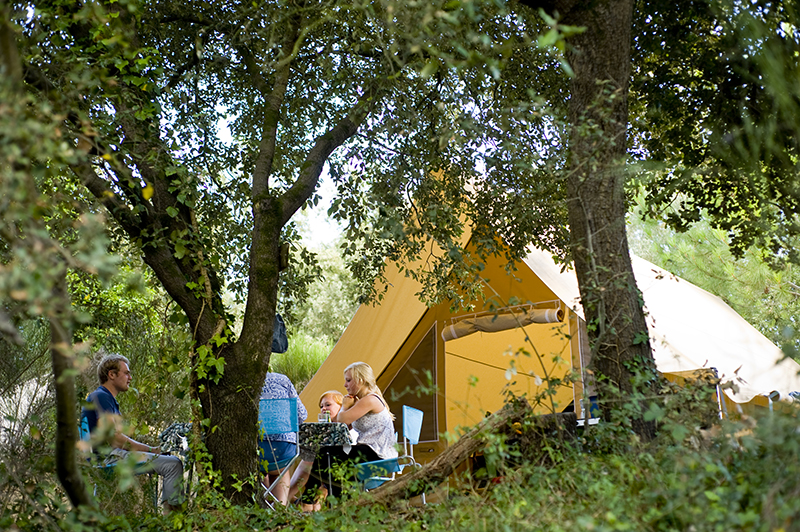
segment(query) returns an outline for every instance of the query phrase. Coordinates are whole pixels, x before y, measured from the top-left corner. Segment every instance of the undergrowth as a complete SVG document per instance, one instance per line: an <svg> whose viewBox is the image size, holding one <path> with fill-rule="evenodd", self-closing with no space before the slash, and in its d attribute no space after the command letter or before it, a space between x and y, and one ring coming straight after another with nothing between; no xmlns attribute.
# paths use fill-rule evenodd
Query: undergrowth
<svg viewBox="0 0 800 532"><path fill-rule="evenodd" d="M600 425L571 442L557 445L559 460L546 466L529 463L513 468L500 469L488 488L478 490L470 479L463 478L451 484L449 497L443 502L415 508L402 504L390 509L374 506L359 507L346 499L318 514L306 515L290 510L268 511L256 506L233 506L212 492L199 495L185 512L164 518L150 511L104 513L88 510L70 511L67 504L58 498L58 490L39 488L5 507L0 521L0 529L35 530L125 530L136 531L177 530L242 532L256 530L329 530L361 532L398 531L406 532L466 530L475 531L532 530L657 531L800 530L800 440L796 415L768 415L753 423L726 423L715 434L698 432L678 442L665 430L657 442L638 444L632 436L625 444L612 427Z"/></svg>

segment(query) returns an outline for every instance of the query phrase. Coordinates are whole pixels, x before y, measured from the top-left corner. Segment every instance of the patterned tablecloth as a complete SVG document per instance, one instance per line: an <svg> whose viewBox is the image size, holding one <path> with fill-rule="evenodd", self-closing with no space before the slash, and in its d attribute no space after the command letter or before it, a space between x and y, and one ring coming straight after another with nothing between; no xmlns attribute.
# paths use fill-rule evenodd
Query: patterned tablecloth
<svg viewBox="0 0 800 532"><path fill-rule="evenodd" d="M346 424L342 423L329 422L327 423L302 423L299 428L300 442L300 449L301 459L305 461L313 461L318 451L320 446L348 446L353 444Z"/></svg>

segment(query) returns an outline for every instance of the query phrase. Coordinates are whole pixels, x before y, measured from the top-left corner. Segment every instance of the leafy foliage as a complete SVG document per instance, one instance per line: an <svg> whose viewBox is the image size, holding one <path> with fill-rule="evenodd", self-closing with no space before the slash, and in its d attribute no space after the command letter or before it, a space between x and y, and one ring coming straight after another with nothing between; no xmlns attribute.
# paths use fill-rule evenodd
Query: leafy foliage
<svg viewBox="0 0 800 532"><path fill-rule="evenodd" d="M345 500L318 514L264 510L256 506L229 505L211 490L198 495L186 512L167 517L127 511L105 516L85 509L70 513L53 498L57 495L45 484L30 492L36 496L6 507L0 517L0 526L9 526L15 518L15 511L29 511L15 522L20 530L62 529L125 530L232 530L273 529L391 531L450 530L463 527L472 530L639 530L666 532L689 530L795 530L794 519L800 508L796 494L800 486L800 443L795 416L776 413L743 422L726 422L715 432L697 432L692 426L693 415L679 417L686 404L683 399L708 400L697 390L679 393L666 403L658 421L691 429L674 439L675 430L662 431L662 439L646 446L603 424L585 431L573 443L549 440L545 448L537 451L551 456L546 467L532 463L521 465L514 458L521 451L511 442L496 442L487 449L497 468L489 483L461 476L439 503L416 508L401 503L394 507L356 506ZM637 445L642 452L630 452Z"/></svg>
<svg viewBox="0 0 800 532"><path fill-rule="evenodd" d="M157 291L146 288L137 274L126 271L104 287L95 276L74 275L71 287L77 310L87 322L76 333L76 338L93 342L94 347L122 353L129 358L134 377L130 391L118 397L128 425L126 432L137 440L156 444L158 434L174 421L190 421L188 400L184 397L189 373L183 362L189 343L185 327L170 323L165 317L166 299ZM4 465L0 480L0 502L11 511L21 511L32 517L25 523L49 526L48 508L55 506L66 512L63 494L56 481L54 460L55 418L53 386L49 365L49 327L39 319L20 323L20 330L25 342L22 346L13 345L4 340L0 343L6 363L0 369L0 379L3 383L0 415L4 416L0 438L0 456ZM139 482L130 475L111 478L95 475L87 466L83 472L86 478L101 486L98 490L106 512L153 510L152 497L143 492ZM75 372L81 371L76 388L80 399L97 387L96 364L102 352L93 357L77 356L75 362ZM71 406L77 410L82 406L77 403Z"/></svg>
<svg viewBox="0 0 800 532"><path fill-rule="evenodd" d="M800 121L800 93L795 81L799 75L800 13L793 2L754 2L746 4L728 0L645 2L634 29L636 57L633 87L635 123L642 156L660 163L647 185L649 212L663 218L674 228L685 231L689 225L705 219L728 234L734 256L741 257L752 244L771 252L771 261L800 261L797 251L799 182L798 177L798 125Z"/></svg>
<svg viewBox="0 0 800 532"><path fill-rule="evenodd" d="M39 106L53 109L53 123L71 151L49 192L85 202L75 212L106 211L114 243L131 242L188 319L192 334L191 366L197 371L190 383L210 427L206 441L225 484L246 476L256 466L250 452L254 434L250 422L218 431L230 421L255 417L253 404L222 400L234 393L255 394L268 364L272 312L281 307L291 322L309 281L317 275L306 253L296 247L290 219L303 205L318 201L315 190L326 165L340 190L332 213L348 219L346 248L366 298L375 297L373 281L388 255L395 260L424 255L420 268L409 272L426 280L422 296L432 299L460 293L448 287L450 281L476 289L482 254L496 251L496 234L505 235L509 259L520 255L532 241L563 249L565 240L561 182L545 179L562 161L554 141L564 129L544 112L544 100L533 98L520 79L529 77L522 67L530 59L541 59L546 66L536 72L537 85L555 95L563 84L561 62L535 46L523 23L540 24L529 11L517 16L498 2L300 1L286 0L233 4L124 0L117 2L11 4L10 10L26 95ZM459 253L465 217L473 221L472 233L481 250L474 258ZM282 245L288 243L298 259L280 277ZM236 329L230 302L246 304L241 330ZM505 57L515 57L508 79L500 76ZM547 194L543 198L529 195L529 189Z"/></svg>
<svg viewBox="0 0 800 532"><path fill-rule="evenodd" d="M100 206L115 220L108 227L115 241L130 240L189 319L197 379L192 381L205 409L208 443L224 470L225 482L248 469L254 423L217 431L229 419L248 419L255 409L242 400L225 412L225 398L257 389L269 356L268 340L278 287L284 288L284 311L291 317L316 271L295 268L278 280L280 244L293 239L290 217L315 196L319 175L326 164L340 190L331 214L347 221L345 249L366 298L381 297L372 290L386 258L400 262L422 257L408 273L424 281L421 296L430 299L472 297L485 253L501 252L513 260L531 243L564 253L566 242L563 182L566 86L562 58L542 49L561 42L556 31L524 8L511 12L503 2L436 0L432 2L305 2L278 0L258 3L121 2L12 3L13 21L25 77L26 98L1 98L3 190L16 200L3 202L3 295L25 315L47 314L53 279L63 260L75 269L74 286L79 293L99 295L88 273L107 278L115 261L108 259ZM728 4L650 2L640 22L637 89L643 103L664 93L685 97L636 110L652 124L638 143L666 164L651 185L655 206L669 203L679 191L683 209L670 221L695 220L703 207L734 237L735 250L756 240L780 257L794 257L790 241L796 222L794 179L779 179L795 163L796 87L779 85L780 78L793 79L796 14L783 4L763 3L750 13ZM233 335L232 314L221 296L226 288L248 304L240 337ZM86 309L107 320L114 302L95 297ZM469 257L462 252L464 218L479 252ZM124 339L93 325L81 331L124 346ZM148 360L159 372L190 366L171 352L164 367ZM673 29L693 28L704 39L672 39ZM762 84L754 71L774 75L775 85ZM224 121L232 139L217 135ZM127 324L98 320L124 331ZM767 151L753 140L767 138Z"/></svg>
<svg viewBox="0 0 800 532"><path fill-rule="evenodd" d="M114 271L116 258L107 254L104 218L87 210L84 200L61 174L66 166L76 159L75 149L63 136L59 124L64 117L50 105L35 100L17 92L17 80L10 76L3 76L0 85L0 186L3 200L0 204L0 297L4 302L4 309L0 316L5 334L14 339L15 324L10 323L10 317L24 317L52 316L63 302L53 294L67 267L107 279ZM74 80L73 89L79 91L86 89L81 80Z"/></svg>
<svg viewBox="0 0 800 532"><path fill-rule="evenodd" d="M321 271L319 280L310 286L309 293L298 312L298 329L302 329L305 333L323 342L333 344L338 340L357 308L359 300L358 285L347 268L341 255L336 248L329 247L321 249L318 253L318 258Z"/></svg>
<svg viewBox="0 0 800 532"><path fill-rule="evenodd" d="M564 254L566 243L563 183L557 172L563 165L563 155L559 150L564 129L550 110L562 108L555 116L562 116L566 80L556 58L536 46L531 30L541 28L541 20L519 5L513 13L500 3L465 2L445 3L424 6L421 11L392 9L400 42L425 63L418 76L409 77L410 85L365 128L342 159L347 165L332 165L331 172L341 191L329 211L335 219L345 221L345 254L355 260L352 267L357 279L367 281L360 289L367 301L377 296L373 279L380 275L386 256L407 268L407 274L423 282L421 297L433 301L450 298L457 302L465 294L474 294L483 259L487 254L506 253L510 260L518 257L531 242ZM465 255L461 245L464 219L468 221L467 233L478 247L474 257ZM413 127L402 115L413 111ZM371 184L363 182L364 175L376 176ZM498 245L497 235L502 233L505 246ZM414 30L422 23L423 32Z"/></svg>
<svg viewBox="0 0 800 532"><path fill-rule="evenodd" d="M318 337L310 334L305 330L301 330L294 333L290 339L288 352L281 354L275 354L271 359L270 365L273 371L287 376L292 382L299 394L316 373L333 348L334 343L324 337ZM307 405L313 409L314 405Z"/></svg>

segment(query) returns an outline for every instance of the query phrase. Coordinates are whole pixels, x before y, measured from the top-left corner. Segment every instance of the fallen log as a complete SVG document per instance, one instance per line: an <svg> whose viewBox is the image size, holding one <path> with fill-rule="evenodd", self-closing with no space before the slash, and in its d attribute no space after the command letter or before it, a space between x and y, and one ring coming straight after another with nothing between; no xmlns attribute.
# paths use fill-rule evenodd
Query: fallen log
<svg viewBox="0 0 800 532"><path fill-rule="evenodd" d="M388 482L361 497L356 504L361 505L381 504L388 505L396 501L410 498L434 487L446 480L469 456L483 449L488 440L487 436L491 434L512 434L515 430L514 423L519 423L533 412L529 404L526 400L519 400L505 404L504 407L485 419L437 457L422 468L412 473L402 475L392 482Z"/></svg>

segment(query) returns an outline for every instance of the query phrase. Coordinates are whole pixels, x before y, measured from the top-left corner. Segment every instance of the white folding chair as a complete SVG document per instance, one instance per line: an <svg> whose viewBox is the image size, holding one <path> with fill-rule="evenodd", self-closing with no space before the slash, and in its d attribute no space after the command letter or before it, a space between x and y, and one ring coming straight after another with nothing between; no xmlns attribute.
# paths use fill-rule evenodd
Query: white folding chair
<svg viewBox="0 0 800 532"><path fill-rule="evenodd" d="M406 467L410 466L415 468L422 467L413 457L413 445L418 444L423 420L423 411L404 405L402 409L403 421L403 436L404 454L396 458L367 462L356 464L357 478L362 484L363 489L367 491L374 489L386 482L395 478L395 474L402 471ZM424 491L421 495L423 504L427 504Z"/></svg>
<svg viewBox="0 0 800 532"><path fill-rule="evenodd" d="M261 399L259 405L259 434L262 438L269 435L289 433L295 433L296 437L295 441L299 443L298 398L271 399ZM268 465L264 469L268 471L278 471L278 476L268 487L261 483L265 490L263 497L270 508L274 509L274 502L281 502L272 492L275 487L281 479L299 458L299 445L296 445L296 451L294 456L277 461L275 456L265 458Z"/></svg>

